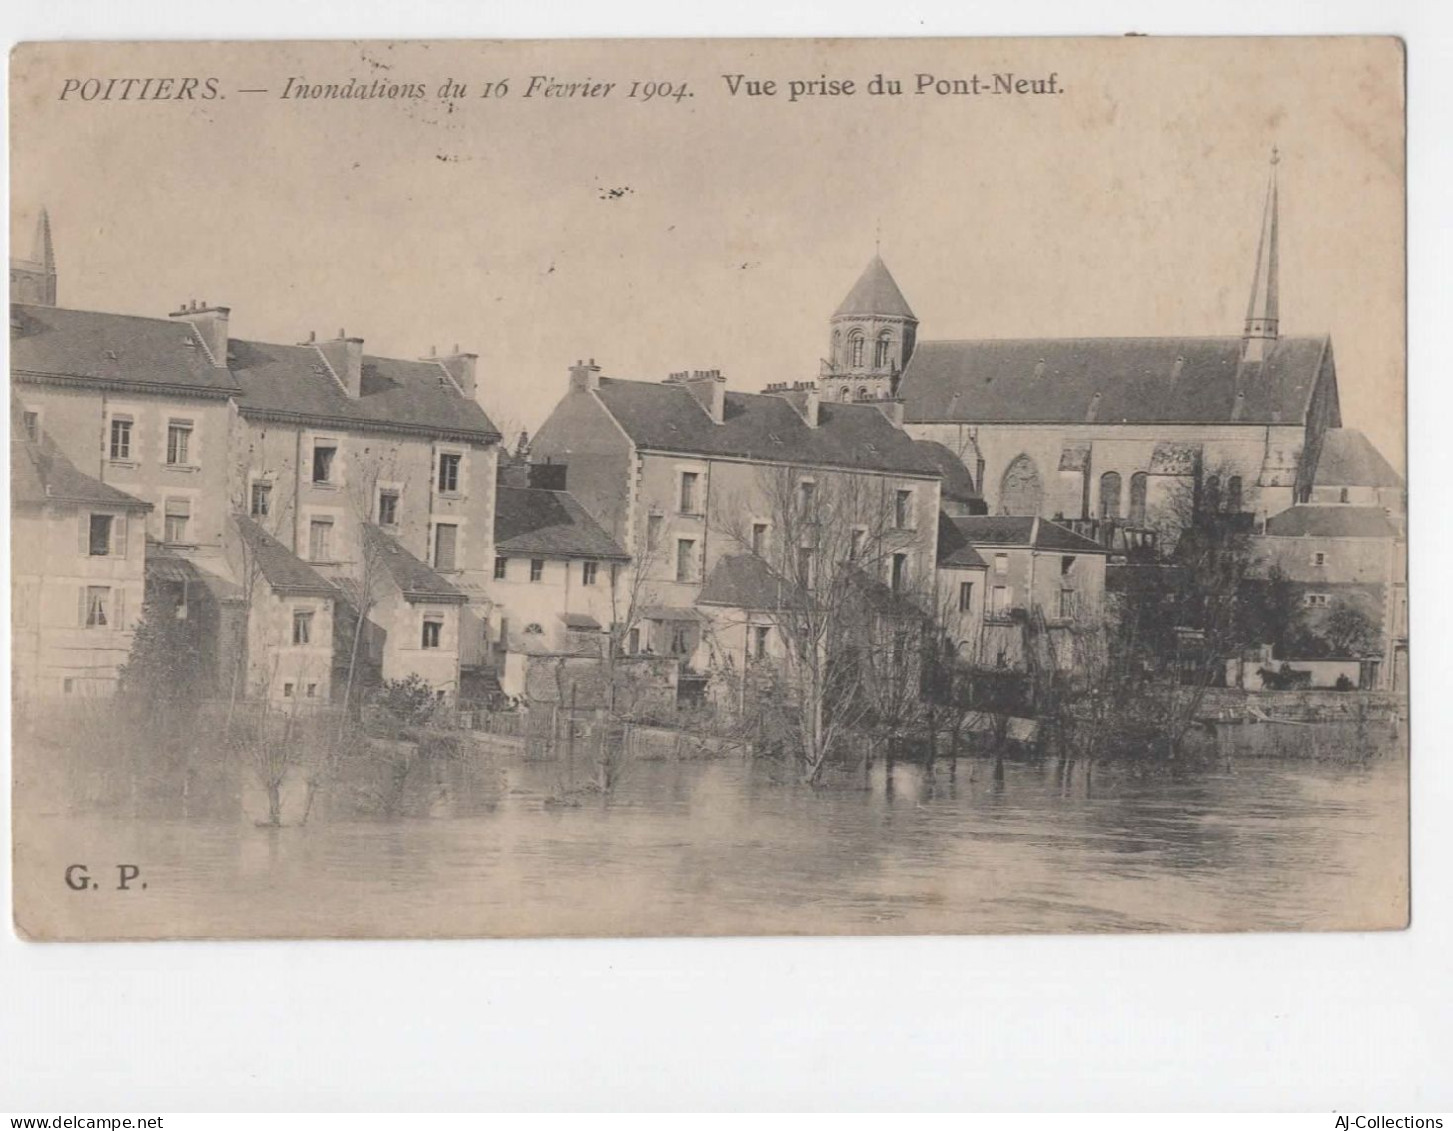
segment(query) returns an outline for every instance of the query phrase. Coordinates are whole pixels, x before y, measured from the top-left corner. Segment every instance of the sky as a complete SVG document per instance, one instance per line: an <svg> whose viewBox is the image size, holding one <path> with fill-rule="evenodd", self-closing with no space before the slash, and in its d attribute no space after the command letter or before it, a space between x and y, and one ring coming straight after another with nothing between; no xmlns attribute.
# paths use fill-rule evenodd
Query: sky
<svg viewBox="0 0 1453 1131"><path fill-rule="evenodd" d="M827 345L827 319L878 246L920 320L920 338L1238 334L1245 314L1272 146L1280 148L1282 333L1332 335L1345 425L1363 428L1398 468L1405 467L1402 56L1390 40L1105 40L660 41L391 44L75 44L20 48L12 66L12 234L23 251L39 206L50 209L64 306L162 316L191 298L230 306L235 337L287 342L348 331L376 355L412 357L459 347L479 354L480 401L504 429L535 428L564 391L571 362L593 356L606 375L657 380L678 369L720 368L735 389L814 377ZM60 99L67 78L215 76L222 97L211 101ZM920 73L948 80L996 74L1055 80L1054 95L914 94ZM423 84L425 99L299 100L279 97L288 82ZM602 98L524 98L531 76L615 86ZM852 79L855 94L788 96L788 82ZM686 88L682 99L625 97L633 80ZM903 82L903 95L868 95L864 86L877 74ZM777 94L747 95L745 79L776 80ZM446 79L466 85L465 97L436 98ZM485 98L482 84L504 78L509 94ZM745 76L735 96L722 76Z"/></svg>

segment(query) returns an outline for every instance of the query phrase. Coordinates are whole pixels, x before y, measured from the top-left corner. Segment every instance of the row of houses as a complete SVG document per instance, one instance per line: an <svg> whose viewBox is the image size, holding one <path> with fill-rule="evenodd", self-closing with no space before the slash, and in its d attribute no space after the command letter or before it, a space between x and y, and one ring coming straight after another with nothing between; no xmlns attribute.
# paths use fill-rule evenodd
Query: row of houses
<svg viewBox="0 0 1453 1131"><path fill-rule="evenodd" d="M1378 625L1371 683L1402 687L1407 663L1403 482L1361 433L1341 426L1330 339L1284 339L1279 335L1273 178L1244 333L1235 338L938 343L918 340L918 323L886 265L876 256L830 319L830 351L815 380L774 383L756 394L730 389L720 370L692 370L649 381L608 376L592 361L577 362L549 419L512 454L480 404L476 355L458 350L408 360L370 355L357 335L275 344L233 337L228 307L188 301L162 319L60 308L49 222L43 217L32 259L12 263L12 477L16 693L34 697L112 692L142 615L181 620L194 633L217 691L279 701L332 700L377 681L418 675L440 699L470 702L529 694L532 671L608 655L650 658L678 696L695 697L714 671L742 671L784 654L782 609L850 574L856 599L931 613L962 657L994 667L1020 664L1014 614L1033 609L1052 625L1096 616L1119 571L1164 549L1154 513L1179 497L1246 517L1262 565L1292 579L1313 619L1350 600Z"/></svg>

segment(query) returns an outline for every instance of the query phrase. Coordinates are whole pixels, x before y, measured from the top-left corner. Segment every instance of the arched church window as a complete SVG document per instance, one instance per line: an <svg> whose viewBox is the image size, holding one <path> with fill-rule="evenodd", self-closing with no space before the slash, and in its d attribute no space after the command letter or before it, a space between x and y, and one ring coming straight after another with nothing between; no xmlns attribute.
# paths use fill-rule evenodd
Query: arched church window
<svg viewBox="0 0 1453 1131"><path fill-rule="evenodd" d="M859 401L868 399L868 390L866 386L859 386L857 392L857 398Z"/></svg>
<svg viewBox="0 0 1453 1131"><path fill-rule="evenodd" d="M1143 472L1137 472L1131 476L1130 485L1129 508L1129 521L1136 526L1144 526L1146 522L1148 483L1148 475Z"/></svg>
<svg viewBox="0 0 1453 1131"><path fill-rule="evenodd" d="M850 366L857 368L862 368L864 361L864 350L865 340L861 331L854 330L849 337L849 344Z"/></svg>
<svg viewBox="0 0 1453 1131"><path fill-rule="evenodd" d="M1037 464L1029 455L1021 453L1006 468L1001 483L999 509L1001 514L1029 516L1038 515L1042 506L1044 490L1043 483Z"/></svg>
<svg viewBox="0 0 1453 1131"><path fill-rule="evenodd" d="M834 329L831 339L831 352L830 359L833 364L836 365L841 363L841 331Z"/></svg>
<svg viewBox="0 0 1453 1131"><path fill-rule="evenodd" d="M840 391L840 400L844 402L848 401L850 397L850 390L848 386L843 386Z"/></svg>
<svg viewBox="0 0 1453 1131"><path fill-rule="evenodd" d="M1122 480L1120 475L1116 472L1111 471L1102 475L1100 483L1100 503L1099 514L1102 519L1111 519L1118 518L1120 514Z"/></svg>
<svg viewBox="0 0 1453 1131"><path fill-rule="evenodd" d="M1243 495L1242 480L1240 476L1232 476L1227 480L1226 489L1226 501L1228 513L1240 513L1243 505Z"/></svg>
<svg viewBox="0 0 1453 1131"><path fill-rule="evenodd" d="M891 332L883 331L876 340L874 367L880 369L887 368L889 361L892 342Z"/></svg>

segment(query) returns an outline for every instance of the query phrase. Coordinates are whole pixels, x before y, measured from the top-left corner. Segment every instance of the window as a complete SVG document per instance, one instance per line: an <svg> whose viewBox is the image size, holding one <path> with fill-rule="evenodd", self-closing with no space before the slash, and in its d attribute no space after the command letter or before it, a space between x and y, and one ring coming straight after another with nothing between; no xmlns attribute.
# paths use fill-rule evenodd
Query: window
<svg viewBox="0 0 1453 1131"><path fill-rule="evenodd" d="M543 559L532 559L530 562L530 582L535 583L542 581L545 563Z"/></svg>
<svg viewBox="0 0 1453 1131"><path fill-rule="evenodd" d="M435 617L426 617L422 625L421 648L426 649L439 649L441 645L443 623L441 618Z"/></svg>
<svg viewBox="0 0 1453 1131"><path fill-rule="evenodd" d="M111 588L103 586L87 586L83 592L83 623L86 628L105 628L111 625Z"/></svg>
<svg viewBox="0 0 1453 1131"><path fill-rule="evenodd" d="M1129 519L1132 524L1138 526L1144 526L1146 521L1147 507L1148 475L1142 471L1131 475L1130 486L1129 511Z"/></svg>
<svg viewBox="0 0 1453 1131"><path fill-rule="evenodd" d="M875 355L874 364L877 369L887 368L889 361L892 342L890 332L884 331L878 338L875 345Z"/></svg>
<svg viewBox="0 0 1453 1131"><path fill-rule="evenodd" d="M378 496L377 511L377 521L380 526L389 527L396 526L398 521L399 492L395 489L380 489Z"/></svg>
<svg viewBox="0 0 1453 1131"><path fill-rule="evenodd" d="M1059 599L1059 618L1064 619L1072 619L1076 614L1076 591L1068 589L1060 590Z"/></svg>
<svg viewBox="0 0 1453 1131"><path fill-rule="evenodd" d="M1350 490L1346 487L1340 488L1339 497L1339 501L1342 503L1348 503L1350 500Z"/></svg>
<svg viewBox="0 0 1453 1131"><path fill-rule="evenodd" d="M908 555L904 553L896 553L892 554L891 566L890 583L893 593L898 594L903 592L906 587L908 579Z"/></svg>
<svg viewBox="0 0 1453 1131"><path fill-rule="evenodd" d="M679 539L677 543L676 566L676 580L682 582L695 580L695 541L690 539Z"/></svg>
<svg viewBox="0 0 1453 1131"><path fill-rule="evenodd" d="M337 451L336 446L329 444L315 444L313 451L313 468L312 479L314 483L322 484L332 482L333 469Z"/></svg>
<svg viewBox="0 0 1453 1131"><path fill-rule="evenodd" d="M586 586L594 586L596 583L598 568L598 563L594 561L584 561L582 564L582 584Z"/></svg>
<svg viewBox="0 0 1453 1131"><path fill-rule="evenodd" d="M28 439L34 441L39 439L40 428L38 411L24 410L22 416L24 432Z"/></svg>
<svg viewBox="0 0 1453 1131"><path fill-rule="evenodd" d="M849 400L850 396L850 389L847 385L840 388L840 400L845 402Z"/></svg>
<svg viewBox="0 0 1453 1131"><path fill-rule="evenodd" d="M174 544L184 544L188 542L190 511L190 500L183 498L167 498L164 505L164 521L163 538L164 542Z"/></svg>
<svg viewBox="0 0 1453 1131"><path fill-rule="evenodd" d="M991 591L990 616L1003 618L1007 613L1010 606L1009 588L1004 586L995 586Z"/></svg>
<svg viewBox="0 0 1453 1131"><path fill-rule="evenodd" d="M1227 508L1230 513L1240 513L1243 505L1243 497L1242 480L1240 476L1232 476L1227 481L1226 489L1227 501Z"/></svg>
<svg viewBox="0 0 1453 1131"><path fill-rule="evenodd" d="M766 522L757 522L752 525L751 545L752 553L759 557L765 557L767 552L767 542L769 526Z"/></svg>
<svg viewBox="0 0 1453 1131"><path fill-rule="evenodd" d="M816 482L809 480L804 480L799 485L799 505L804 516L811 516L816 499Z"/></svg>
<svg viewBox="0 0 1453 1131"><path fill-rule="evenodd" d="M637 626L630 629L628 636L627 649L628 653L634 655L640 653L640 630Z"/></svg>
<svg viewBox="0 0 1453 1131"><path fill-rule="evenodd" d="M679 509L682 514L693 515L698 514L697 486L698 488L699 472L683 471L680 476L680 504Z"/></svg>
<svg viewBox="0 0 1453 1131"><path fill-rule="evenodd" d="M855 368L862 368L864 361L864 337L861 331L855 330L849 337L850 364Z"/></svg>
<svg viewBox="0 0 1453 1131"><path fill-rule="evenodd" d="M815 570L815 554L812 547L800 547L798 553L799 580L804 587L810 589L814 588L816 583Z"/></svg>
<svg viewBox="0 0 1453 1131"><path fill-rule="evenodd" d="M862 556L867 536L867 530L861 527L855 527L850 531L849 561L857 561Z"/></svg>
<svg viewBox="0 0 1453 1131"><path fill-rule="evenodd" d="M768 642L770 634L770 626L753 626L752 652L753 658L762 659L766 657Z"/></svg>
<svg viewBox="0 0 1453 1131"><path fill-rule="evenodd" d="M192 433L192 422L187 420L171 420L168 425L166 463L173 466L188 466Z"/></svg>
<svg viewBox="0 0 1453 1131"><path fill-rule="evenodd" d="M434 548L434 569L442 571L452 571L456 569L457 534L458 528L456 524L439 523L435 525Z"/></svg>
<svg viewBox="0 0 1453 1131"><path fill-rule="evenodd" d="M310 521L309 551L310 560L317 562L332 561L332 536L334 524L332 518L315 518Z"/></svg>
<svg viewBox="0 0 1453 1131"><path fill-rule="evenodd" d="M112 545L112 534L113 518L109 515L90 514L89 518L88 541L88 552L90 556L107 556L111 553Z"/></svg>
<svg viewBox="0 0 1453 1131"><path fill-rule="evenodd" d="M1007 575L1008 569L1008 555L1000 553L994 555L994 574L1001 576Z"/></svg>
<svg viewBox="0 0 1453 1131"><path fill-rule="evenodd" d="M671 655L687 655L690 651L688 626L681 623L673 623L670 649Z"/></svg>
<svg viewBox="0 0 1453 1131"><path fill-rule="evenodd" d="M647 519L647 550L654 550L659 547L663 521L663 516L656 514L650 514Z"/></svg>
<svg viewBox="0 0 1453 1131"><path fill-rule="evenodd" d="M70 696L74 691L74 679L68 677L63 679L63 693Z"/></svg>
<svg viewBox="0 0 1453 1131"><path fill-rule="evenodd" d="M835 365L841 362L841 332L835 329L832 334L831 343L831 361Z"/></svg>
<svg viewBox="0 0 1453 1131"><path fill-rule="evenodd" d="M127 461L131 460L132 431L133 423L130 418L122 417L114 417L111 422L110 429L110 444L109 451L111 460L120 461Z"/></svg>
<svg viewBox="0 0 1453 1131"><path fill-rule="evenodd" d="M1066 555L1061 557L1061 576L1064 577L1070 576L1073 572L1076 559L1074 555Z"/></svg>
<svg viewBox="0 0 1453 1131"><path fill-rule="evenodd" d="M285 698L292 698L294 695L295 684L291 682L285 682L283 686L283 694Z"/></svg>
<svg viewBox="0 0 1453 1131"><path fill-rule="evenodd" d="M307 645L311 643L314 613L311 611L299 610L293 612L293 628L292 639L294 645Z"/></svg>
<svg viewBox="0 0 1453 1131"><path fill-rule="evenodd" d="M966 612L970 610L972 605L973 587L973 582L961 582L959 586L958 597L958 610L961 612Z"/></svg>
<svg viewBox="0 0 1453 1131"><path fill-rule="evenodd" d="M1324 593L1309 593L1305 595L1304 603L1307 607L1318 608L1326 607L1328 603L1328 595Z"/></svg>
<svg viewBox="0 0 1453 1131"><path fill-rule="evenodd" d="M1100 497L1099 518L1104 519L1112 519L1120 517L1121 491L1121 476L1116 472L1110 471L1101 476L1100 485Z"/></svg>
<svg viewBox="0 0 1453 1131"><path fill-rule="evenodd" d="M440 453L438 463L438 473L437 482L438 490L442 493L457 493L459 489L460 471L462 456L457 453Z"/></svg>
<svg viewBox="0 0 1453 1131"><path fill-rule="evenodd" d="M503 556L497 556L494 563L493 575L495 580L506 580L507 574L508 558Z"/></svg>
<svg viewBox="0 0 1453 1131"><path fill-rule="evenodd" d="M270 513L270 500L272 485L266 482L254 482L251 487L250 498L250 514L255 517L267 517Z"/></svg>
<svg viewBox="0 0 1453 1131"><path fill-rule="evenodd" d="M317 683L308 683L306 686L306 698L316 698L317 694Z"/></svg>
<svg viewBox="0 0 1453 1131"><path fill-rule="evenodd" d="M1312 565L1316 567L1324 567L1327 563L1327 556L1325 552L1318 551L1312 554Z"/></svg>
<svg viewBox="0 0 1453 1131"><path fill-rule="evenodd" d="M910 528L912 513L912 489L900 489L895 492L894 509L894 518L895 528L902 530Z"/></svg>

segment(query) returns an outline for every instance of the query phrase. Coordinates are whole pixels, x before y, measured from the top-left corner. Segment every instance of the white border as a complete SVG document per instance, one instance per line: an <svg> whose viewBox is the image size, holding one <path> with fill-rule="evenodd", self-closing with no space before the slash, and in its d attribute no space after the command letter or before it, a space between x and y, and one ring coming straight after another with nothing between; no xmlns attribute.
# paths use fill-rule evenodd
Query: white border
<svg viewBox="0 0 1453 1131"><path fill-rule="evenodd" d="M482 6L462 0L406 5L265 2L66 5L50 0L13 0L0 22L10 38L364 38L459 36L795 35L1397 33L1409 40L1410 316L1414 754L1414 929L1383 935L1322 935L583 942L26 945L0 931L0 1110L33 1112L565 1108L1120 1110L1356 1110L1395 1113L1453 1108L1449 947L1450 704L1449 527L1433 492L1446 468L1450 345L1446 274L1450 255L1448 109L1453 103L1453 55L1447 3L1329 1L1316 6L1238 0L1175 8L1156 2L967 5L953 0L825 5L746 0L707 9L665 2Z"/></svg>

